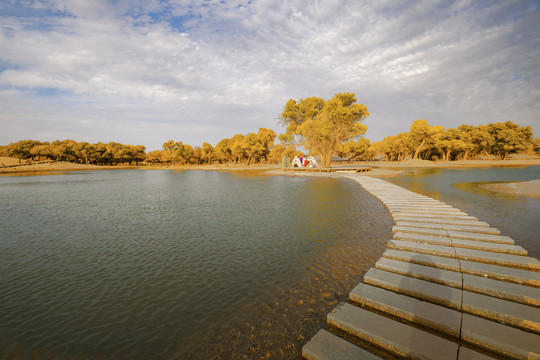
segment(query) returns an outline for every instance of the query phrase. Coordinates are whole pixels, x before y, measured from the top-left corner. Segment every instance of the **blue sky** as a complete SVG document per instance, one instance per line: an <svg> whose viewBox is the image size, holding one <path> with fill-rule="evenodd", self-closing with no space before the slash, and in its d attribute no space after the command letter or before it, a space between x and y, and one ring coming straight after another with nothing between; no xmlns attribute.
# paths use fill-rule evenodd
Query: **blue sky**
<svg viewBox="0 0 540 360"><path fill-rule="evenodd" d="M370 112L366 137L374 141L406 131L414 119L425 118L433 125L456 127L464 123L477 125L511 120L523 126L532 126L535 136L540 137L540 1L470 1L254 0L250 1L138 0L1 0L0 8L0 145L24 139L47 141L59 139L94 142L98 141L145 145L148 150L156 150L169 138L196 146L206 141L214 145L221 139L257 131L261 127L273 128L277 133L285 131L277 120L287 100L316 96L328 99L336 92L353 92Z"/></svg>

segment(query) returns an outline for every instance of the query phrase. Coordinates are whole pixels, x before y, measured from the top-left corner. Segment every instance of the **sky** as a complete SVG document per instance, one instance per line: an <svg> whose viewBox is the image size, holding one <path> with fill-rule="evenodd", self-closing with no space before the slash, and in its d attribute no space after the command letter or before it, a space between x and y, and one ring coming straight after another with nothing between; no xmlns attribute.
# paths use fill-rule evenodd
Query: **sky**
<svg viewBox="0 0 540 360"><path fill-rule="evenodd" d="M363 122L369 127L365 137L373 141L407 131L415 119L426 119L431 124L452 128L465 123L474 125L511 121L523 126L531 126L536 137L540 136L540 1L505 1L305 0L0 0L0 146L25 139L45 141L69 139L91 142L115 142L146 146L148 151L160 149L163 143L171 139L195 146L208 142L214 145L222 139L271 127L278 135L286 130L278 120L287 100L315 96L327 99L340 92L353 92L371 114Z"/></svg>

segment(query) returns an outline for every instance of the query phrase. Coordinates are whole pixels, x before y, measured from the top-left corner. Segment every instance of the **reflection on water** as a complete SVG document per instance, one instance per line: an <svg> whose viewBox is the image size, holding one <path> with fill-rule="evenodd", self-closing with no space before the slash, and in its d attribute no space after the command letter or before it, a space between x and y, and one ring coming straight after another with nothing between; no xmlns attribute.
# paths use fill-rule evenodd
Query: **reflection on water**
<svg viewBox="0 0 540 360"><path fill-rule="evenodd" d="M490 182L513 182L540 179L540 166L521 167L461 168L463 169L446 168L414 169L407 172L405 176L384 179L411 190L443 201L487 222L493 227L498 228L502 233L511 237L520 245L527 249L530 256L540 258L540 240L538 219L540 219L540 199L530 198L522 196L493 192L478 186Z"/></svg>
<svg viewBox="0 0 540 360"><path fill-rule="evenodd" d="M58 171L27 171L25 172L11 172L13 173L8 172L0 173L0 176L19 177L37 176L54 175L65 175L69 174L68 172Z"/></svg>
<svg viewBox="0 0 540 360"><path fill-rule="evenodd" d="M381 204L350 180L328 178L246 177L225 172L116 170L110 171L72 173L63 176L0 178L0 200L3 212L0 235L0 358L58 359L65 358L142 359L199 358L298 358L303 344L324 324L327 312L339 301L345 300L348 293L381 254L390 235L391 219Z"/></svg>

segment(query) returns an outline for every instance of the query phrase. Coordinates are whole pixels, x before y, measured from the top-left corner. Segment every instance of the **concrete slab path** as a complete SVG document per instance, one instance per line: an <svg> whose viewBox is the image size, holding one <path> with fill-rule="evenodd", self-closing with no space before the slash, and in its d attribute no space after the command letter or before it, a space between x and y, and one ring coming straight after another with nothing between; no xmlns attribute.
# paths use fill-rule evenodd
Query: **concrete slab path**
<svg viewBox="0 0 540 360"><path fill-rule="evenodd" d="M342 175L353 179L384 204L394 219L393 235L383 255L365 275L362 282L351 291L348 303L340 303L327 317L327 323L332 333L322 329L303 347L303 357L310 360L395 358L424 359L450 359L481 360L495 358L540 359L540 260L527 256L527 251L511 239L478 219L439 201L407 190L379 179L357 174Z"/></svg>

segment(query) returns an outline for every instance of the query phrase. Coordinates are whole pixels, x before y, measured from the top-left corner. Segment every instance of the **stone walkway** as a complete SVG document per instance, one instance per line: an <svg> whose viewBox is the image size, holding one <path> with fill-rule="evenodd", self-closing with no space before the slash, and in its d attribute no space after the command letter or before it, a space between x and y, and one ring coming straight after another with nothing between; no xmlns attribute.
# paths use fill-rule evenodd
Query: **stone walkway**
<svg viewBox="0 0 540 360"><path fill-rule="evenodd" d="M362 283L355 287L349 295L349 303L341 303L326 316L330 331L320 330L303 348L303 357L310 360L399 358L428 359L480 359L497 358L540 359L540 263L536 258L528 257L526 250L488 224L442 202L412 192L382 180L366 176L352 174L344 176L356 181L386 206L394 219L393 236L379 261L365 275Z"/></svg>

